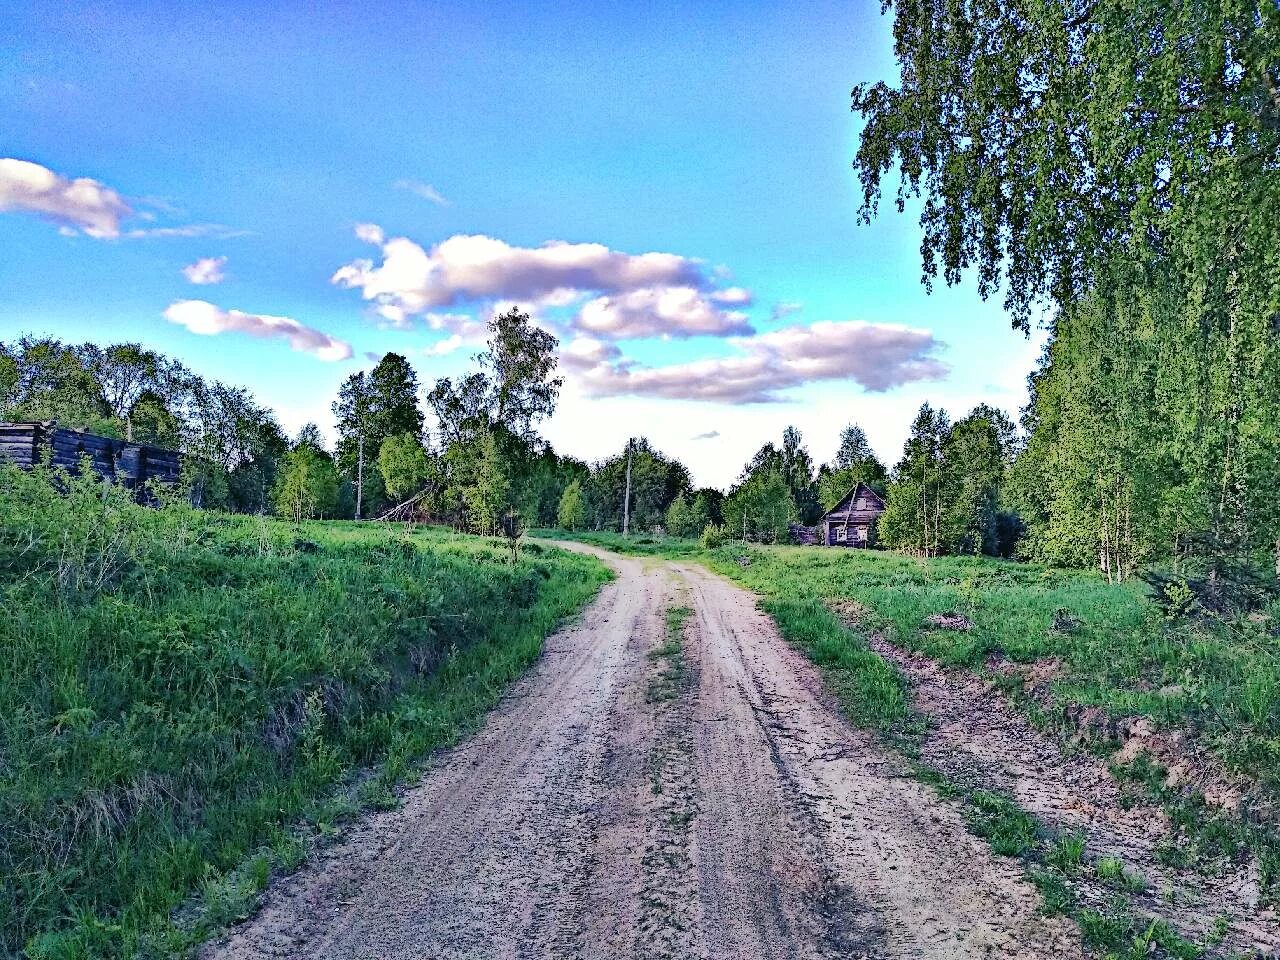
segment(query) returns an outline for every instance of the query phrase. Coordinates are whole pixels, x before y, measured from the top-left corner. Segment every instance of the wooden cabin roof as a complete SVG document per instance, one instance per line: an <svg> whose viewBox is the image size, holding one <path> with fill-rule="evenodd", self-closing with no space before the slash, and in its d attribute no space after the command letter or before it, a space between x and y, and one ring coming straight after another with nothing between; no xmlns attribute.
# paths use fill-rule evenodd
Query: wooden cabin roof
<svg viewBox="0 0 1280 960"><path fill-rule="evenodd" d="M885 502L877 493L864 483L859 482L854 488L823 516L822 521L851 522L870 521L878 517L886 508ZM860 511L854 508L858 498L865 498L866 508Z"/></svg>

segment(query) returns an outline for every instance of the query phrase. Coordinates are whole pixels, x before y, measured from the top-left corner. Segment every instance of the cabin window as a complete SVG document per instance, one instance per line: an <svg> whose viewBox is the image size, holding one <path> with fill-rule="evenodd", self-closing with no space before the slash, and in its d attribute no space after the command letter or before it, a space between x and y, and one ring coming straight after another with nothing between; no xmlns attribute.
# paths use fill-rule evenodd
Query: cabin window
<svg viewBox="0 0 1280 960"><path fill-rule="evenodd" d="M866 509L866 502L865 498L859 498L856 503L856 509L860 511Z"/></svg>
<svg viewBox="0 0 1280 960"><path fill-rule="evenodd" d="M836 531L836 538L837 542L842 542L846 540L847 533L846 528L842 527L838 527Z"/></svg>
<svg viewBox="0 0 1280 960"><path fill-rule="evenodd" d="M855 530L856 539L865 541L867 539L868 531L868 527L860 527Z"/></svg>

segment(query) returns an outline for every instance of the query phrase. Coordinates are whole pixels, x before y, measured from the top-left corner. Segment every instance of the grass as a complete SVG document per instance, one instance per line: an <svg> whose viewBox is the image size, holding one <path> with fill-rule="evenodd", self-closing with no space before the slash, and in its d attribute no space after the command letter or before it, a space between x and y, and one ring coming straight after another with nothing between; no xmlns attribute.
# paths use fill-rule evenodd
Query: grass
<svg viewBox="0 0 1280 960"><path fill-rule="evenodd" d="M684 692L691 677L683 653L684 624L693 611L686 606L674 606L667 609L665 616L665 635L663 645L648 653L649 660L656 662L658 669L649 682L645 699L651 703L660 703L676 699Z"/></svg>
<svg viewBox="0 0 1280 960"><path fill-rule="evenodd" d="M0 468L0 658L0 952L49 960L180 955L224 923L248 914L271 874L296 868L312 845L336 834L342 822L364 807L387 807L423 757L467 733L538 655L545 635L592 596L609 574L593 559L530 547L514 568L500 544L481 539L355 523L287 524L262 518L225 516L186 508L142 509L90 479L73 480Z"/></svg>

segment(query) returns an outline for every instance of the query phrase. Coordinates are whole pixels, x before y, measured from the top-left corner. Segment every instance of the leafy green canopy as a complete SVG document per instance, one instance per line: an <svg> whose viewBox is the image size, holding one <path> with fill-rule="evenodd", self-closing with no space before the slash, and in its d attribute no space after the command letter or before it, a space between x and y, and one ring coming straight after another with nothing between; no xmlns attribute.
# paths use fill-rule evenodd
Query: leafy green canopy
<svg viewBox="0 0 1280 960"><path fill-rule="evenodd" d="M1097 563L1108 576L1123 579L1144 562L1244 555L1273 544L1280 570L1280 467L1280 7L1273 2L1166 3L1161 0L997 0L971 3L907 2L895 6L895 47L901 70L900 85L859 86L852 104L867 120L856 162L864 190L863 218L875 214L886 174L899 169L898 206L921 196L925 283L942 273L949 284L972 268L985 296L1003 283L1014 325L1027 330L1038 310L1046 307L1055 338L1032 381L1033 401L1024 421L1030 440L1014 471L1012 490L1029 527L1027 554L1054 562Z"/></svg>
<svg viewBox="0 0 1280 960"><path fill-rule="evenodd" d="M1165 0L906 0L895 5L894 36L902 80L896 88L882 82L853 89L853 108L867 119L856 161L864 192L863 218L876 214L885 176L897 165L899 211L910 197L922 196L924 279L927 284L941 271L949 284L974 267L984 296L1004 283L1014 325L1027 328L1037 300L1057 307L1074 302L1120 260L1166 260L1188 279L1224 257L1248 269L1271 264L1270 277L1254 279L1275 298L1280 228L1277 161L1280 157L1280 9L1272 1L1169 3Z"/></svg>

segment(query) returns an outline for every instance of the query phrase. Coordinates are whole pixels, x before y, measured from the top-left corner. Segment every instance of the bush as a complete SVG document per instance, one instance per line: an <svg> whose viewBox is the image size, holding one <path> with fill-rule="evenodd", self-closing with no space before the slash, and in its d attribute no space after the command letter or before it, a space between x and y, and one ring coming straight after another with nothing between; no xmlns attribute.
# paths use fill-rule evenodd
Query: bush
<svg viewBox="0 0 1280 960"><path fill-rule="evenodd" d="M702 532L700 540L701 544L704 549L715 549L723 545L725 541L724 533L722 527L711 523L707 523Z"/></svg>

